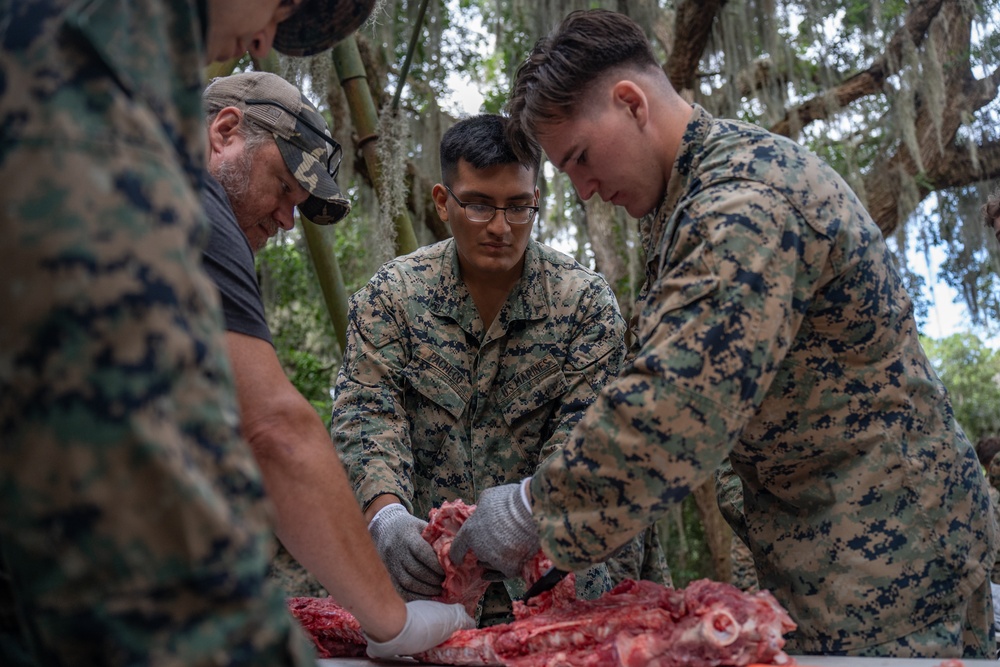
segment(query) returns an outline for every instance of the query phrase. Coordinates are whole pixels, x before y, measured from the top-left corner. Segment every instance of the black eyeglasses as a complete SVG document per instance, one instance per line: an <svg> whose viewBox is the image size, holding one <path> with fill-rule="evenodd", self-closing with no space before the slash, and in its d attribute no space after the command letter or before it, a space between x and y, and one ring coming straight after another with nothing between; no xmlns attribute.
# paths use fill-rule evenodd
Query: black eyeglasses
<svg viewBox="0 0 1000 667"><path fill-rule="evenodd" d="M505 219L511 225L522 225L530 223L539 209L538 206L521 205L506 207L499 207L490 205L474 203L466 203L462 201L451 191L449 186L445 185L447 191L464 210L467 218L472 222L485 223L490 222L495 216L497 211L503 211Z"/></svg>
<svg viewBox="0 0 1000 667"><path fill-rule="evenodd" d="M247 106L258 105L270 105L278 108L294 117L306 127L327 142L332 148L327 160L326 170L332 178L336 180L343 154L341 145L324 131L322 131L301 115L292 111L280 103L272 100L256 99L247 99L243 101Z"/></svg>

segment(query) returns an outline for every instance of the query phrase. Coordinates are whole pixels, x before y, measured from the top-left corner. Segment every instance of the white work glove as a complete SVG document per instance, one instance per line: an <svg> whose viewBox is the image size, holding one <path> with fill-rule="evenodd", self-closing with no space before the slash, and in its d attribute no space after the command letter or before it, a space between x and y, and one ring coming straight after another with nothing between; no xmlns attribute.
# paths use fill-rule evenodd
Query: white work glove
<svg viewBox="0 0 1000 667"><path fill-rule="evenodd" d="M391 658L416 654L426 651L448 639L456 630L475 628L475 622L466 612L461 604L447 604L425 600L417 600L406 603L407 615L403 629L395 638L382 642L375 642L368 638L367 655L372 658Z"/></svg>
<svg viewBox="0 0 1000 667"><path fill-rule="evenodd" d="M411 515L402 504L394 503L384 507L376 513L369 524L369 530L378 552L389 573L395 587L406 601L430 598L441 594L445 572L433 548L422 536L422 531L428 523Z"/></svg>
<svg viewBox="0 0 1000 667"><path fill-rule="evenodd" d="M499 486L484 490L476 505L476 509L460 528L455 537L450 550L451 560L457 565L461 565L467 551L471 550L476 558L487 567L500 572L507 578L520 577L524 564L540 549L540 542L527 499L522 493L522 484L514 483Z"/></svg>

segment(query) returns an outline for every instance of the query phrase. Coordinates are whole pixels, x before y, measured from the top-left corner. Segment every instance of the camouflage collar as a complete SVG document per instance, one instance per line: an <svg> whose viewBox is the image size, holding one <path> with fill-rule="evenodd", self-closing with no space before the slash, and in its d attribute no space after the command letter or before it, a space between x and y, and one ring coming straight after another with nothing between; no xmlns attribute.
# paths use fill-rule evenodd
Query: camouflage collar
<svg viewBox="0 0 1000 667"><path fill-rule="evenodd" d="M542 267L538 241L529 238L525 253L524 269L521 278L511 291L499 316L503 325L513 321L542 319L549 316L550 298L548 283ZM436 315L453 319L467 331L472 332L472 323L476 316L476 310L470 294L460 274L457 249L454 239L448 239L444 244L441 256L441 269L432 288L432 294L428 308Z"/></svg>
<svg viewBox="0 0 1000 667"><path fill-rule="evenodd" d="M640 220L640 234L648 265L659 267L661 259L665 254L669 239L673 236L673 227L668 225L673 218L673 214L682 197L690 190L692 173L697 170L701 148L714 120L712 116L701 106L693 104L694 110L677 151L664 200L652 215Z"/></svg>

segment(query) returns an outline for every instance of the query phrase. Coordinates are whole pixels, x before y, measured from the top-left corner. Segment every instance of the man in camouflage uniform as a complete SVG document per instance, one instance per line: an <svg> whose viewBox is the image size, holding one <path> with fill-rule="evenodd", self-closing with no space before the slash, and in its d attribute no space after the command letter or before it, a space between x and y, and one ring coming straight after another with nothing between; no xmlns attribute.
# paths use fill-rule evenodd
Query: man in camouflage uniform
<svg viewBox="0 0 1000 667"><path fill-rule="evenodd" d="M475 504L482 489L526 476L558 449L598 390L617 374L624 354L624 324L611 289L600 276L530 237L537 201L538 151L518 162L506 141L501 116L483 115L461 121L447 131L441 141L442 181L431 191L440 217L451 225L453 237L386 264L351 300L347 349L337 383L331 432L370 524L370 531L399 590L409 599L438 595L443 574L433 550L419 537L430 509L457 498ZM481 626L511 620L511 601L526 592L523 580L514 578L490 585L481 607ZM634 542L618 561L619 576L640 577L645 556L649 577L664 578L665 563L658 545L647 554ZM595 598L612 584L605 565L579 574L578 593Z"/></svg>
<svg viewBox="0 0 1000 667"><path fill-rule="evenodd" d="M216 294L199 263L206 227L198 194L205 157L200 71L207 57L228 57L247 47L256 58L267 54L273 39L292 45L287 50L322 49L359 25L323 20L343 14L343 2L134 0L130 2L35 0L1 4L0 16L0 175L3 185L0 220L0 480L0 663L5 666L116 665L314 665L314 651L290 618L278 590L263 585L272 543L269 515L259 471L242 439ZM372 629L380 639L391 637L409 618L402 601ZM344 508L345 519L364 535L364 524Z"/></svg>
<svg viewBox="0 0 1000 667"><path fill-rule="evenodd" d="M597 10L571 13L551 36L539 42L517 74L510 103L512 141L521 153L536 140L586 200L596 193L644 219L641 229L655 283L641 309L640 353L618 380L606 386L567 441L525 484L510 484L482 492L478 509L453 542L452 558L462 558L469 548L490 566L514 570L539 544L560 568L575 569L600 560L712 475L727 455L742 483L746 530L761 588L771 590L799 625L787 647L792 653L993 658L993 629L987 576L997 545L987 489L973 450L956 422L944 389L920 347L911 305L879 231L851 190L833 170L798 144L746 123L715 119L677 95L655 58L641 29L624 15Z"/></svg>

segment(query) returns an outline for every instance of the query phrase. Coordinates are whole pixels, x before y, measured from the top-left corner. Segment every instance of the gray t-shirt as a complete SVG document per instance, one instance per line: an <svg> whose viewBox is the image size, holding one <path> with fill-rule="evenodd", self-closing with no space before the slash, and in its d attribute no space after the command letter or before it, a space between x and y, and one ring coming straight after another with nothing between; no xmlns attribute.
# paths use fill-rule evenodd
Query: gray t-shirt
<svg viewBox="0 0 1000 667"><path fill-rule="evenodd" d="M203 203L211 224L211 234L203 255L204 267L220 292L226 330L261 338L273 344L269 328L265 319L262 297L255 270L253 252L245 235L239 226L226 193L218 181L206 173L203 194Z"/></svg>

